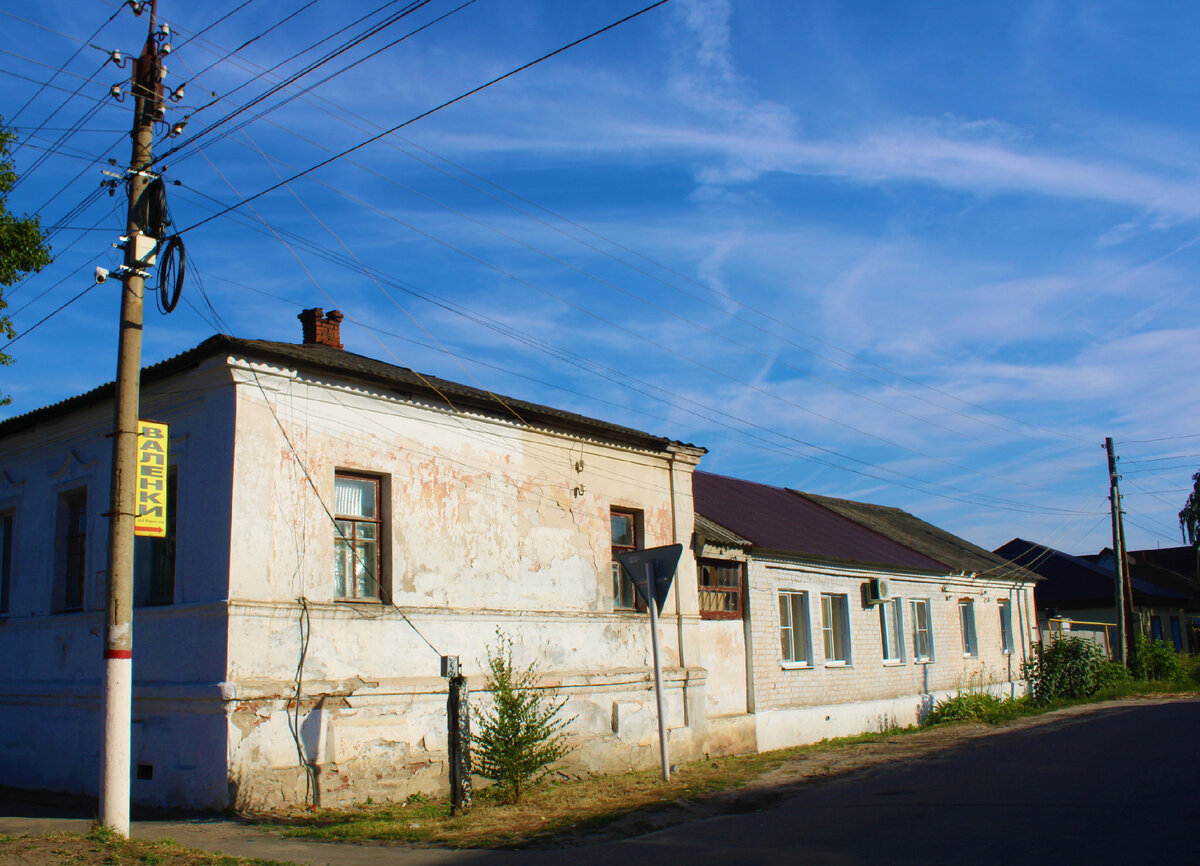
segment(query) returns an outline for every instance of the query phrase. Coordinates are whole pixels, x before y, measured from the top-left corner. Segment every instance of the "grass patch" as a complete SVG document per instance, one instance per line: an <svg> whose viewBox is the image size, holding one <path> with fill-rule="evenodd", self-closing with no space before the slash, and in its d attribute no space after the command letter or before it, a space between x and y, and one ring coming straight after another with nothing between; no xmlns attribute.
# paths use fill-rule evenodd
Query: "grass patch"
<svg viewBox="0 0 1200 866"><path fill-rule="evenodd" d="M383 840L442 845L455 848L507 847L576 840L624 821L623 829L635 834L653 828L653 815L676 808L685 811L714 796L741 789L798 756L879 742L920 730L914 727L879 733L868 733L770 752L708 759L677 766L669 782L663 783L658 769L551 781L524 794L519 804L505 803L501 794L490 789L477 792L470 812L451 817L446 802L420 800L403 804L364 804L349 808L291 812L264 817L261 821L288 836L341 841ZM828 775L828 767L811 775Z"/></svg>
<svg viewBox="0 0 1200 866"><path fill-rule="evenodd" d="M287 866L276 861L253 858L241 858L186 848L170 840L154 841L122 838L107 828L96 825L86 834L68 833L32 835L0 835L0 862L53 863L114 866Z"/></svg>

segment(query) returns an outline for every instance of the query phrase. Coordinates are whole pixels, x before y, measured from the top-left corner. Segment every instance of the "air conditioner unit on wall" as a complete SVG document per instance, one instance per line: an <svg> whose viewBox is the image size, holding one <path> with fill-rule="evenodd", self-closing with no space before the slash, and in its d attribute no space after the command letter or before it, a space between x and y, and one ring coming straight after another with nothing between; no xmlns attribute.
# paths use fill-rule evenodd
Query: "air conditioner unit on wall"
<svg viewBox="0 0 1200 866"><path fill-rule="evenodd" d="M868 604L878 604L890 600L890 587L887 579L879 578L868 580L867 589L867 598Z"/></svg>

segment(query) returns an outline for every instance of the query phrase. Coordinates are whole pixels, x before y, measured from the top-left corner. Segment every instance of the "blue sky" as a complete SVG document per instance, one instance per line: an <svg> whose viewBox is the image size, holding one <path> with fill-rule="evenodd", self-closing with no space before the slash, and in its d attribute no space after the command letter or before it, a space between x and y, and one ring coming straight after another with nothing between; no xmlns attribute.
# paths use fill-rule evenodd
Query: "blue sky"
<svg viewBox="0 0 1200 866"><path fill-rule="evenodd" d="M1200 8L1185 3L799 3L780 0L676 0L442 110L200 227L211 214L639 9L650 1L478 0L369 59L353 62L463 3L435 0L205 136L202 130L403 4L258 0L205 4L160 0L159 15L174 31L166 85L187 87L168 119L189 118L184 136L155 143L166 159L172 213L185 238L191 272L183 304L169 317L148 306L143 359L149 364L189 348L220 329L242 337L298 341L301 307L341 308L347 349L437 375L707 446L703 469L808 491L899 506L990 549L1017 535L1077 553L1109 544L1103 437L1118 441L1130 548L1180 544L1176 516L1200 462L1200 133L1193 104L1200 82L1193 49ZM127 76L87 45L38 93L83 42L136 54L147 22L105 0L34 3L2 2L0 114L23 134L16 167L27 174L8 202L54 226L55 264L6 293L19 338L0 388L15 397L6 418L96 386L114 375L118 292L110 280L31 328L90 284L95 265L117 266L122 198L86 199L102 178L87 156L127 161L131 103L107 99L109 87ZM364 23L318 45L359 15Z"/></svg>

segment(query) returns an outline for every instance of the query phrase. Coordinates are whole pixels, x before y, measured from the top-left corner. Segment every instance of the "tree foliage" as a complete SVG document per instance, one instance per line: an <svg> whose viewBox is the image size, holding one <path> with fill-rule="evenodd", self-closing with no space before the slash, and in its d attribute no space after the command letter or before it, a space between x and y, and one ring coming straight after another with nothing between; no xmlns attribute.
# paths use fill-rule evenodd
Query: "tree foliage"
<svg viewBox="0 0 1200 866"><path fill-rule="evenodd" d="M486 687L493 697L493 709L480 714L479 731L473 739L474 772L495 782L509 802L519 802L523 791L543 778L551 765L569 754L564 730L571 720L560 717L566 701L555 689L539 688L540 677L535 664L520 669L514 664L511 639L497 628L497 645L488 648L488 674Z"/></svg>
<svg viewBox="0 0 1200 866"><path fill-rule="evenodd" d="M51 262L50 248L36 216L15 216L7 210L7 199L17 180L17 175L11 154L11 147L16 134L4 126L0 117L0 338L11 341L16 335L9 317L2 312L8 307L2 291L29 273L39 271ZM11 357L0 350L0 364L12 364ZM0 401L0 405L6 405L12 399L5 395Z"/></svg>
<svg viewBox="0 0 1200 866"><path fill-rule="evenodd" d="M1188 497L1183 508L1179 513L1180 528L1185 541L1194 548L1200 549L1200 470L1192 476L1194 486Z"/></svg>

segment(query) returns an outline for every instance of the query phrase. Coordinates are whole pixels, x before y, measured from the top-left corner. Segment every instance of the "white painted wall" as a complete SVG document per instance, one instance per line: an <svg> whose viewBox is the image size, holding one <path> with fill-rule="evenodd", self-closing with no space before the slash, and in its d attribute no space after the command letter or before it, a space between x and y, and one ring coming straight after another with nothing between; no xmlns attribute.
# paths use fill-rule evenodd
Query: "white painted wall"
<svg viewBox="0 0 1200 866"><path fill-rule="evenodd" d="M0 784L94 795L98 786L101 745L102 665L107 533L110 463L111 402L103 402L0 440L0 510L14 513L13 571L9 615L0 617L0 654L10 661L0 669ZM224 364L209 363L169 381L144 388L142 416L171 424L170 462L178 467L180 539L178 548L174 606L134 609L134 654L133 761L153 765L154 779L133 781L133 796L141 803L222 807L226 798L224 717L218 697L226 668L225 576L228 570L228 536L231 471L232 393ZM86 486L88 498L84 610L53 614L52 597L61 559L56 545L59 494Z"/></svg>
<svg viewBox="0 0 1200 866"><path fill-rule="evenodd" d="M301 662L301 618L310 628L303 668L301 723L317 729L315 755L323 804L441 789L445 783L445 681L438 678L439 654L459 655L473 691L482 688L486 654L498 628L511 638L520 664L536 661L548 685L559 684L569 696L570 733L578 748L567 763L579 770L610 770L649 766L657 759L650 672L650 638L646 614L612 611L609 508L617 505L643 514L644 547L689 541L691 530L690 472L699 454L663 455L582 440L439 406L416 405L358 385L240 361L236 362L237 406L228 680L238 688L229 706L231 769L243 804L303 798L306 784L286 715ZM390 604L336 602L333 589L334 530L329 515L337 469L380 476L385 498L385 580L408 621ZM706 680L702 666L687 656L698 623L694 561L686 550L661 625L671 727L682 759L703 748Z"/></svg>

